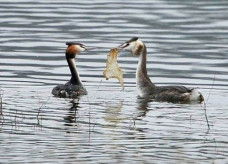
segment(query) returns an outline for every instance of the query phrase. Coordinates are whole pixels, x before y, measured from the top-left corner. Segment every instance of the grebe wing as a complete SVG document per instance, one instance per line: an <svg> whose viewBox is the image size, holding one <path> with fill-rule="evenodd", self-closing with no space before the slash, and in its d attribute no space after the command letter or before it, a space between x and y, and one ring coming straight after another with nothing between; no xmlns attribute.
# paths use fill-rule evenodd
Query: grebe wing
<svg viewBox="0 0 228 164"><path fill-rule="evenodd" d="M189 93L195 88L189 88L182 86L158 86L160 87L156 87L156 91L154 92L158 93L167 92L173 93L171 92L178 94L178 93L180 94L185 93Z"/></svg>
<svg viewBox="0 0 228 164"><path fill-rule="evenodd" d="M189 97L193 88L189 88L182 86L162 86L160 87L156 87L154 94L152 94L152 98L153 98L159 101L177 102L187 102L189 101Z"/></svg>

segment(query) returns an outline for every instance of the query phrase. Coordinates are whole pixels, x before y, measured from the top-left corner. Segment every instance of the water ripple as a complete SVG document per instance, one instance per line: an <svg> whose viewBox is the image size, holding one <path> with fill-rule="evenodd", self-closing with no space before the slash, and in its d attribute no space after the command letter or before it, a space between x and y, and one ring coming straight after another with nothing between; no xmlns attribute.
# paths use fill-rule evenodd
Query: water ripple
<svg viewBox="0 0 228 164"><path fill-rule="evenodd" d="M98 163L150 163L155 160L161 163L227 163L228 150L227 145L227 109L228 88L227 49L228 42L227 1L208 1L204 0L196 1L174 1L160 0L150 1L116 1L98 0L92 1L86 0L81 2L71 1L32 1L28 0L14 1L0 1L0 93L2 104L0 100L0 153L5 155L0 160L5 163ZM105 80L103 76L107 55L110 48L115 47L134 36L138 36L146 43L148 50L148 72L153 82L159 85L185 85L191 87L200 87L207 102L207 112L211 129L207 128L203 107L198 104L175 104L154 102L138 98L135 83L135 73L138 59L130 56L128 52L121 52L118 60L124 71L125 90L122 90L116 79ZM66 41L77 41L92 46L105 47L101 49L83 53L78 56L76 60L78 70L89 94L76 100L54 98L50 92L55 85L67 82L70 78L70 73L65 60Z"/></svg>

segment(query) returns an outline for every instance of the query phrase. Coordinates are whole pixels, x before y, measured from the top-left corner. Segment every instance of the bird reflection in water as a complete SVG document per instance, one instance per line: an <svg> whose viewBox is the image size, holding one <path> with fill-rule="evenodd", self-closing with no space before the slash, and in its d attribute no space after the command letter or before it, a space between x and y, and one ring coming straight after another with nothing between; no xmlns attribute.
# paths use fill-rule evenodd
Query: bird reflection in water
<svg viewBox="0 0 228 164"><path fill-rule="evenodd" d="M149 98L144 98L138 97L137 100L137 104L138 104L137 108L139 111L139 117L143 117L147 115L145 114L149 111L148 106L149 102L151 102L153 101Z"/></svg>
<svg viewBox="0 0 228 164"><path fill-rule="evenodd" d="M133 125L135 128L136 124L137 119L138 120L142 120L142 118L146 116L147 112L149 111L148 106L149 103L153 101L154 100L152 100L149 98L142 98L138 96L136 101L137 105L136 109L138 110L137 113L132 116ZM142 131L141 129L140 131Z"/></svg>
<svg viewBox="0 0 228 164"><path fill-rule="evenodd" d="M78 112L78 108L80 108L79 105L80 103L79 102L80 98L76 98L78 99L73 99L71 102L72 105L70 109L69 107L69 112L67 116L64 117L65 125L68 126L75 126L75 125L77 122L78 116L79 118Z"/></svg>

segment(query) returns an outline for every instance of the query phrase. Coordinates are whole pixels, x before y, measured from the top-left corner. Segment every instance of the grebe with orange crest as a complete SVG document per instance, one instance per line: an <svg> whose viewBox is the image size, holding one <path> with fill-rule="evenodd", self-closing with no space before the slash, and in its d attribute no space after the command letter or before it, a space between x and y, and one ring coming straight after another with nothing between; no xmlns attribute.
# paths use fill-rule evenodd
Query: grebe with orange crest
<svg viewBox="0 0 228 164"><path fill-rule="evenodd" d="M65 44L69 46L67 47L65 55L71 74L71 79L65 84L57 85L57 86L53 88L52 93L54 96L66 98L75 98L81 95L86 95L87 93L87 91L81 81L79 73L77 71L75 60L76 56L81 52L89 50L95 49L95 47L88 47L80 43L72 42L68 42Z"/></svg>

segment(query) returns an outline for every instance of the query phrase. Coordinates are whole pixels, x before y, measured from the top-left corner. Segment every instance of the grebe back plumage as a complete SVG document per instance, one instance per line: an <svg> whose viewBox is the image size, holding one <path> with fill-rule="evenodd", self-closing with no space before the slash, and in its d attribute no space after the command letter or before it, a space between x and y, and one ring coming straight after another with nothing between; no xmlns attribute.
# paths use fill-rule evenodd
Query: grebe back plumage
<svg viewBox="0 0 228 164"><path fill-rule="evenodd" d="M80 43L72 42L68 42L65 44L69 46L67 47L65 55L71 73L71 77L70 81L65 84L59 85L53 88L52 93L54 96L61 97L75 98L81 95L86 95L87 93L87 91L82 83L80 79L80 76L77 70L75 62L75 58L80 52L92 49L95 47L87 47L84 45Z"/></svg>
<svg viewBox="0 0 228 164"><path fill-rule="evenodd" d="M136 74L136 82L139 96L142 97L149 97L157 101L178 102L183 103L187 103L195 101L201 102L204 101L203 95L201 93L198 89L194 88L189 88L182 86L158 86L153 83L152 82L149 77L147 73L147 69L146 65L147 59L147 49L145 44L136 37L135 37L124 43L117 48L120 50L125 50L130 51L132 55L140 57L139 58Z"/></svg>

